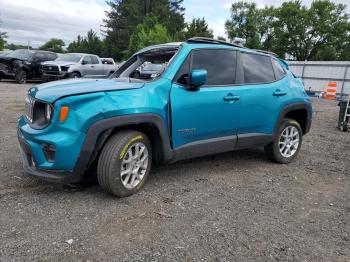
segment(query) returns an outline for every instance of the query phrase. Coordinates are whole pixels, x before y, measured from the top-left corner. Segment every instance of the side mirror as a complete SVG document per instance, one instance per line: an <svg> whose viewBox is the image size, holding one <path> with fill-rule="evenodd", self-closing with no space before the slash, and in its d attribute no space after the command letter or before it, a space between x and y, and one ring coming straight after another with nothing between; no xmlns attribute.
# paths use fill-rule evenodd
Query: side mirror
<svg viewBox="0 0 350 262"><path fill-rule="evenodd" d="M207 79L207 70L203 69L195 69L191 71L190 78L190 86L194 87L198 87L205 84Z"/></svg>
<svg viewBox="0 0 350 262"><path fill-rule="evenodd" d="M84 60L81 62L82 65L86 65L87 63L88 62Z"/></svg>

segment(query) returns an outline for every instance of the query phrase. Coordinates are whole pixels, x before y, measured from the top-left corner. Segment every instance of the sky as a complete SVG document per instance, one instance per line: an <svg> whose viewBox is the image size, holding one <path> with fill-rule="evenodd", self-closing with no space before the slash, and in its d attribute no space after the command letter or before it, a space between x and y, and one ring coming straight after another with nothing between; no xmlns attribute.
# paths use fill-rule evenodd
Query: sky
<svg viewBox="0 0 350 262"><path fill-rule="evenodd" d="M102 29L103 19L105 16L105 10L109 10L105 0L0 0L0 31L8 32L7 42L26 45L29 40L30 46L37 47L41 45L51 38L60 38L68 45L71 41L75 40L78 34L83 35L91 28L99 33ZM213 31L215 36L226 36L224 26L225 21L230 17L230 10L231 4L239 0L184 0L185 14L185 21L190 21L195 17L204 17ZM266 5L280 5L281 0L249 0L257 3L260 8ZM350 0L332 0L337 3L348 4L348 11L350 8ZM304 4L309 5L312 0L303 0Z"/></svg>

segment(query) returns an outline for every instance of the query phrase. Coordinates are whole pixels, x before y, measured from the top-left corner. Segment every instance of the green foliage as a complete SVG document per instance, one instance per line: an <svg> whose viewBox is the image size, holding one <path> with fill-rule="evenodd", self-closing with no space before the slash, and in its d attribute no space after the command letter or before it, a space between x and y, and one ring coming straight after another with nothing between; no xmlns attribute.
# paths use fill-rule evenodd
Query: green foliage
<svg viewBox="0 0 350 262"><path fill-rule="evenodd" d="M225 26L228 36L231 41L237 38L243 38L245 41L245 46L252 48L262 48L264 44L265 39L270 39L268 30L271 26L271 20L270 18L273 12L273 8L258 9L256 3L244 2L238 2L231 5L231 18L225 22Z"/></svg>
<svg viewBox="0 0 350 262"><path fill-rule="evenodd" d="M112 57L119 59L125 58L128 53L129 41L130 37L136 32L138 25L143 23L145 18L150 16L157 17L158 23L166 27L168 34L173 37L178 32L184 28L184 14L183 16L184 9L182 5L183 0L112 0L107 2L110 7L110 10L106 12L106 19L104 19L104 32L106 35L106 41L105 39L106 48Z"/></svg>
<svg viewBox="0 0 350 262"><path fill-rule="evenodd" d="M161 24L157 21L156 17L152 16L148 16L150 17L146 17L143 23L137 26L136 32L131 36L129 44L129 55L133 54L133 53L142 48L151 45L165 43L173 41L168 32L166 27Z"/></svg>
<svg viewBox="0 0 350 262"><path fill-rule="evenodd" d="M6 43L7 33L5 32L0 32L0 50L3 50L5 47Z"/></svg>
<svg viewBox="0 0 350 262"><path fill-rule="evenodd" d="M64 51L63 48L65 45L64 41L60 39L54 38L51 39L39 48L39 49L43 50L50 51L58 53L62 53Z"/></svg>
<svg viewBox="0 0 350 262"><path fill-rule="evenodd" d="M6 48L10 50L25 49L27 49L28 47L29 46L24 45L19 45L11 43L12 44L6 44L5 47ZM33 49L32 48L30 45L29 48L29 49Z"/></svg>
<svg viewBox="0 0 350 262"><path fill-rule="evenodd" d="M103 41L98 37L97 33L90 29L87 33L85 37L78 35L77 39L71 43L69 45L67 49L68 52L74 53L88 53L95 54L101 56L103 51L104 45Z"/></svg>
<svg viewBox="0 0 350 262"><path fill-rule="evenodd" d="M203 18L194 18L191 22L187 24L183 33L184 40L194 37L204 37L213 38L213 30L209 28L209 27L205 19Z"/></svg>
<svg viewBox="0 0 350 262"><path fill-rule="evenodd" d="M231 13L231 18L226 21L225 27L230 40L239 37L245 39L247 47L254 48L263 49L275 52L281 56L291 57L298 60L341 59L347 53L344 48L349 46L345 43L350 43L350 27L349 14L346 13L346 6L341 4L336 4L328 0L316 0L312 2L310 7L303 6L300 1L295 1L283 2L281 6L277 8L271 7L258 8L255 3L239 2L232 4Z"/></svg>

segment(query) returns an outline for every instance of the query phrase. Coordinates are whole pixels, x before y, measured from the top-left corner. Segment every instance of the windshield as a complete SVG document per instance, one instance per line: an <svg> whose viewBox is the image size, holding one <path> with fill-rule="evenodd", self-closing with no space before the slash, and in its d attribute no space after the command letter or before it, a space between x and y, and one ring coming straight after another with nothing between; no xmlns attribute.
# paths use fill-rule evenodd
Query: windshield
<svg viewBox="0 0 350 262"><path fill-rule="evenodd" d="M81 60L82 56L83 55L73 54L63 54L59 56L58 57L55 61L59 61L72 62L77 63Z"/></svg>
<svg viewBox="0 0 350 262"><path fill-rule="evenodd" d="M165 45L148 49L143 52L135 54L119 67L119 68L110 78L124 78L129 79L130 82L146 82L151 81L159 77L165 72L167 67L170 63L172 59L179 50L179 45Z"/></svg>
<svg viewBox="0 0 350 262"><path fill-rule="evenodd" d="M11 52L4 56L9 57L22 60L28 60L32 58L33 54L33 52L29 50L18 49L20 50L16 50Z"/></svg>

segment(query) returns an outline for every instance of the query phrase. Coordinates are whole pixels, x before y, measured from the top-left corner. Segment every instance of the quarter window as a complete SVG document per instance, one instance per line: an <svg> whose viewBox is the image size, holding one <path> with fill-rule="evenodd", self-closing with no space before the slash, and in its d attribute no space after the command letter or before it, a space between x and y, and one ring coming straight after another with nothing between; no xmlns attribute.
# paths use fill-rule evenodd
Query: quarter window
<svg viewBox="0 0 350 262"><path fill-rule="evenodd" d="M272 59L272 64L274 69L276 80L279 80L283 78L285 74L285 72L283 68L279 62L274 59Z"/></svg>
<svg viewBox="0 0 350 262"><path fill-rule="evenodd" d="M242 53L242 58L244 73L244 82L247 83L264 83L271 82L275 81L275 77L274 72L272 66L271 60L269 56L259 55L254 54Z"/></svg>
<svg viewBox="0 0 350 262"><path fill-rule="evenodd" d="M193 51L192 69L204 69L208 71L206 86L214 85L230 85L235 84L236 66L236 51L230 50L219 50L215 49L211 50L205 49L197 50Z"/></svg>

